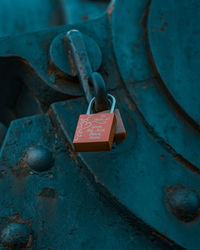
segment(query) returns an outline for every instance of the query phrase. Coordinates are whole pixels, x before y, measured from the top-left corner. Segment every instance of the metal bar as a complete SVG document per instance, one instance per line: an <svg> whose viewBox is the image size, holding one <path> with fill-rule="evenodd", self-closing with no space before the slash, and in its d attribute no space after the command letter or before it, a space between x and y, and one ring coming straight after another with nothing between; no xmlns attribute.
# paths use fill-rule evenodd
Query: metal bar
<svg viewBox="0 0 200 250"><path fill-rule="evenodd" d="M66 35L66 41L70 51L70 55L72 58L73 63L77 71L78 75L78 77L85 93L86 98L88 102L89 103L93 97L88 83L90 75L92 74L92 69L87 52L85 46L84 40L81 33L77 30L70 30Z"/></svg>

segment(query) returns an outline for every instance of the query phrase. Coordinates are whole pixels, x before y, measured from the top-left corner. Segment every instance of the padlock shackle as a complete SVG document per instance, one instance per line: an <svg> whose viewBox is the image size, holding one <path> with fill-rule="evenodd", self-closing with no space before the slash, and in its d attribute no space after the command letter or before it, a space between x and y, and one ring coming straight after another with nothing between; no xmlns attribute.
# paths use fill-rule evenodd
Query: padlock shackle
<svg viewBox="0 0 200 250"><path fill-rule="evenodd" d="M104 80L101 74L97 72L92 72L91 76L89 78L89 83L91 83L94 89L95 104L94 105L95 112L100 112L105 110L108 109L109 106L108 106L110 102L109 102L107 98L107 94L106 85Z"/></svg>
<svg viewBox="0 0 200 250"><path fill-rule="evenodd" d="M110 98L112 102L111 109L110 108L110 113L114 113L114 112L116 105L116 99L113 95L109 94L107 94L108 98ZM91 114L92 107L94 103L95 99L95 97L93 97L90 102L88 107L87 112L86 114L89 115Z"/></svg>

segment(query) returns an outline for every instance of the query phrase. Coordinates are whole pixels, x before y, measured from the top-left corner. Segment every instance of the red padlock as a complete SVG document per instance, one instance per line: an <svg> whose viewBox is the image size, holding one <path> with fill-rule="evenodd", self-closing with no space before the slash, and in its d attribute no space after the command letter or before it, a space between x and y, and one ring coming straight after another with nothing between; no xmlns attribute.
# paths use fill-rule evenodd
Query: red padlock
<svg viewBox="0 0 200 250"><path fill-rule="evenodd" d="M95 98L92 99L88 107L87 114L83 115L80 115L73 142L74 148L76 152L91 152L104 151L111 150L115 134L116 126L116 118L114 112L116 104L116 100L114 96L108 94L108 98L112 99L112 105L110 113L99 113L91 114L92 107L95 100Z"/></svg>

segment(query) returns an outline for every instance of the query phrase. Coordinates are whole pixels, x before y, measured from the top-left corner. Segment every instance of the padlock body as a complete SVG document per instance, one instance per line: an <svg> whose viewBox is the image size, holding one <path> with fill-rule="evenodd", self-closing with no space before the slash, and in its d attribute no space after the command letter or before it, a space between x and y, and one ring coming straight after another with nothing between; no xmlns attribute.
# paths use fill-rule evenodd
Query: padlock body
<svg viewBox="0 0 200 250"><path fill-rule="evenodd" d="M112 149L112 146L114 138L116 126L116 121L115 114L113 113L95 113L97 114L84 115L80 115L73 142L74 148L76 152L88 152L107 151Z"/></svg>
<svg viewBox="0 0 200 250"><path fill-rule="evenodd" d="M119 109L115 109L114 114L115 112L116 122L116 129L114 139L115 142L118 142L123 140L126 139L126 131L121 115ZM104 111L103 112L103 113L107 113L110 111L108 110Z"/></svg>

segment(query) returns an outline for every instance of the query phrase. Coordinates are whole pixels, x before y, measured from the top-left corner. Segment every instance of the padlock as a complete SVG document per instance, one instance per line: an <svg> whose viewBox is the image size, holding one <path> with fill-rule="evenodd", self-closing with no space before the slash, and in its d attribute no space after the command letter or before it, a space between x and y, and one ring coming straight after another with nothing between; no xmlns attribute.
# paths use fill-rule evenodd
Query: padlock
<svg viewBox="0 0 200 250"><path fill-rule="evenodd" d="M108 94L108 98L112 101L112 105L109 113L96 113L90 114L95 100L95 98L92 99L88 107L87 114L83 115L80 115L73 142L74 148L76 152L89 152L106 151L111 150L114 138L116 127L116 118L114 112L116 104L116 100L114 96Z"/></svg>
<svg viewBox="0 0 200 250"><path fill-rule="evenodd" d="M115 109L114 114L115 112L116 122L116 129L114 139L115 142L118 142L123 140L126 139L126 131L121 115L119 109ZM104 111L103 112L103 113L107 113L110 111L108 110Z"/></svg>

